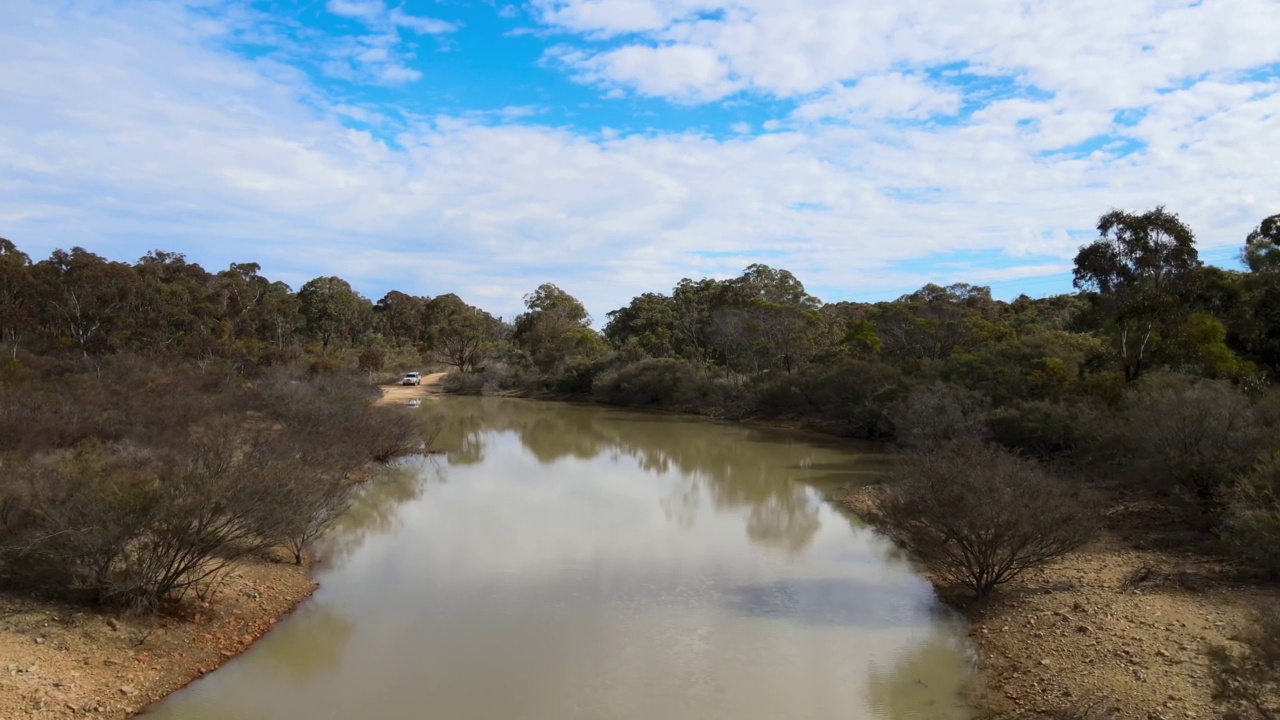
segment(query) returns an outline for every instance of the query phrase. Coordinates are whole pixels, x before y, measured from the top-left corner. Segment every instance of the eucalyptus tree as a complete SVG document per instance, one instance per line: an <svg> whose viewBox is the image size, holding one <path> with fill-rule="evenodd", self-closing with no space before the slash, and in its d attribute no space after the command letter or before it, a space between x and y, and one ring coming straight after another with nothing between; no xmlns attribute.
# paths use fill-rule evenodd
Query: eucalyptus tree
<svg viewBox="0 0 1280 720"><path fill-rule="evenodd" d="M1106 327L1113 339L1126 381L1131 382L1141 375L1158 331L1179 320L1194 292L1196 271L1201 267L1192 230L1174 214L1160 206L1139 215L1115 209L1100 217L1097 226L1100 237L1092 243L1081 248L1075 259L1074 284L1077 289L1094 292Z"/></svg>

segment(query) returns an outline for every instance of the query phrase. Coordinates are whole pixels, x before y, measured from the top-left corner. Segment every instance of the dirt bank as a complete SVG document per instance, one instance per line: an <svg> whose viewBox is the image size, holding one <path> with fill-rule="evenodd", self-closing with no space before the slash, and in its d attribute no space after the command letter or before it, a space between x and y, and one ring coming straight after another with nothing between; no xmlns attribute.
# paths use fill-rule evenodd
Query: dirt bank
<svg viewBox="0 0 1280 720"><path fill-rule="evenodd" d="M85 607L0 595L0 718L15 720L81 717L126 718L239 654L315 590L305 568L292 565L281 555L277 558L261 558L237 565L206 601L191 597L175 615L134 616L99 613Z"/></svg>
<svg viewBox="0 0 1280 720"><path fill-rule="evenodd" d="M1095 543L1041 570L1033 571L1004 587L987 604L974 604L942 587L939 593L969 619L969 634L980 662L978 702L985 718L1073 718L1099 720L1109 717L1165 720L1219 717L1210 697L1212 688L1205 652L1212 645L1231 643L1251 622L1253 612L1269 604L1280 604L1280 588L1243 582L1209 554L1171 550L1167 548L1195 548L1204 540L1193 536L1176 513L1156 503L1111 494L1106 503L1106 529ZM832 498L856 514L862 514L883 490L875 486L838 490Z"/></svg>
<svg viewBox="0 0 1280 720"><path fill-rule="evenodd" d="M441 380L447 373L440 372L423 375L421 384L417 386L405 386L398 383L380 386L382 395L378 403L383 405L406 404L415 400L420 400L439 393Z"/></svg>

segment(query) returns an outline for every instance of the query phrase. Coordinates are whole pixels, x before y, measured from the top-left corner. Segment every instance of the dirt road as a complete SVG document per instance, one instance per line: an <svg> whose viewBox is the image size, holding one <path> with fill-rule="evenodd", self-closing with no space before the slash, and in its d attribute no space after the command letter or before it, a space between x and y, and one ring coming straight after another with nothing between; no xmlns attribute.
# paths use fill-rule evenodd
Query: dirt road
<svg viewBox="0 0 1280 720"><path fill-rule="evenodd" d="M419 400L440 393L440 381L448 373L440 372L423 375L421 384L417 386L406 386L398 384L381 386L382 397L378 403L382 404L406 404L414 400Z"/></svg>

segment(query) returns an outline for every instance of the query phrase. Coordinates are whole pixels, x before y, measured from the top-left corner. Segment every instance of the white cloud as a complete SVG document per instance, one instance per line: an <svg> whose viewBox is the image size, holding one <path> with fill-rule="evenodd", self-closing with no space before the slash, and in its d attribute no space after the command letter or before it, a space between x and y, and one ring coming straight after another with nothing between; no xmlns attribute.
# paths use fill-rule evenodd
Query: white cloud
<svg viewBox="0 0 1280 720"><path fill-rule="evenodd" d="M745 87L780 97L817 92L831 85L900 69L966 62L993 74L1016 75L1042 88L1069 96L1071 100L1110 107L1148 99L1156 90L1200 74L1253 67L1279 59L1274 39L1280 31L1280 10L1273 0L1213 0L1191 3L1180 0L1144 0L1118 4L1111 0L1081 0L1069 3L1018 2L975 0L952 12L939 12L936 0L903 0L894 3L838 0L532 0L542 22L590 38L622 36L623 47L659 50L673 45L700 48L719 60ZM633 66L601 79L642 88L656 85L642 67ZM652 73L662 78L668 71L658 52Z"/></svg>
<svg viewBox="0 0 1280 720"><path fill-rule="evenodd" d="M417 35L439 35L456 31L456 24L442 20L408 14L398 7L390 9L383 0L328 0L325 7L332 14L358 23L369 32L365 34L340 36L321 44L327 48L326 58L319 65L330 76L357 82L368 82L384 85L399 85L421 79L422 73L409 65L415 54L404 47L401 29Z"/></svg>
<svg viewBox="0 0 1280 720"><path fill-rule="evenodd" d="M456 30L456 24L441 20L408 14L400 8L389 8L383 0L328 0L325 7L333 14L355 20L372 29L384 31L393 28L404 28L419 34L432 34L447 33Z"/></svg>
<svg viewBox="0 0 1280 720"><path fill-rule="evenodd" d="M891 117L926 118L936 115L951 115L957 112L962 102L962 96L954 90L937 88L918 77L893 73L862 78L853 86L838 86L814 100L801 105L795 113L796 117L811 120L830 118L848 120Z"/></svg>
<svg viewBox="0 0 1280 720"><path fill-rule="evenodd" d="M730 76L729 67L709 50L701 47L674 45L663 47L630 46L589 55L565 47L553 52L552 57L572 68L581 79L610 86L627 85L643 95L663 97L679 102L699 102L721 98L742 88L741 83Z"/></svg>
<svg viewBox="0 0 1280 720"><path fill-rule="evenodd" d="M1025 256L1035 271L1063 266L1076 247L1066 230L1085 230L1110 206L1140 209L1164 202L1191 222L1206 247L1236 246L1259 219L1280 209L1272 189L1280 182L1280 81L1242 82L1226 71L1164 95L1141 96L1147 114L1132 127L1116 128L1107 109L1065 100L999 100L955 127L917 124L764 122L767 134L719 139L698 133L582 133L534 124L517 109L505 116L425 118L408 124L374 108L326 101L301 73L274 62L248 60L221 48L246 21L225 15L199 22L181 6L95 3L93 13L20 0L0 7L0 232L34 255L77 244L116 258L132 258L154 247L183 251L211 268L250 259L294 285L319 274L340 274L374 296L393 287L421 293L457 292L510 316L524 293L549 280L582 297L597 318L644 290L668 290L680 277L734 273L752 257L789 269L828 300L853 292L905 289L928 281L1014 277L1020 272L928 268L929 255L970 250ZM869 117L948 112L952 102L926 82L880 73L881 80L804 100ZM723 92L722 83L761 83L707 61L696 86L664 70L645 79L652 91L688 98ZM1148 149L1122 157L1110 152L1039 155L1108 130L1126 133ZM348 117L397 135L395 143L343 126ZM632 69L666 61L633 55ZM795 69L795 77L823 71Z"/></svg>

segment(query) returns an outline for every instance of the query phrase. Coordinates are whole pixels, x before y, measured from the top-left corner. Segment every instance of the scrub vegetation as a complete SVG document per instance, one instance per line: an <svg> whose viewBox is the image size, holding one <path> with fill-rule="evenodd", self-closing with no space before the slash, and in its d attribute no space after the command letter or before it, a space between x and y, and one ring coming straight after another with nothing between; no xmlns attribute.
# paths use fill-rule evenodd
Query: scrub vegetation
<svg viewBox="0 0 1280 720"><path fill-rule="evenodd" d="M1265 218L1243 242L1243 271L1204 266L1192 230L1168 209L1110 212L1098 218L1096 239L1080 248L1074 264L1075 293L1000 302L983 285L930 285L886 303L822 302L788 271L754 264L734 278L683 279L668 292L647 292L607 314L599 332L580 300L548 283L526 296L526 311L508 322L449 294L429 299L394 291L373 303L337 277L316 278L295 291L244 263L213 274L175 254L156 251L132 264L110 261L76 247L35 263L9 241L0 241L0 570L5 584L151 608L178 596L226 564L269 545L289 545L295 558L346 503L351 473L414 448L421 430L395 408L371 406L370 382L382 373L431 365L451 367L444 391L555 397L790 424L846 436L891 441L903 451L901 469L877 502L878 526L944 579L985 600L996 588L1087 544L1115 498L1142 497L1178 515L1199 548L1209 546L1236 580L1268 584L1280 574L1280 391L1272 386L1280 370L1280 216ZM1274 717L1276 622L1266 618L1247 647L1214 655L1222 701L1243 717Z"/></svg>

